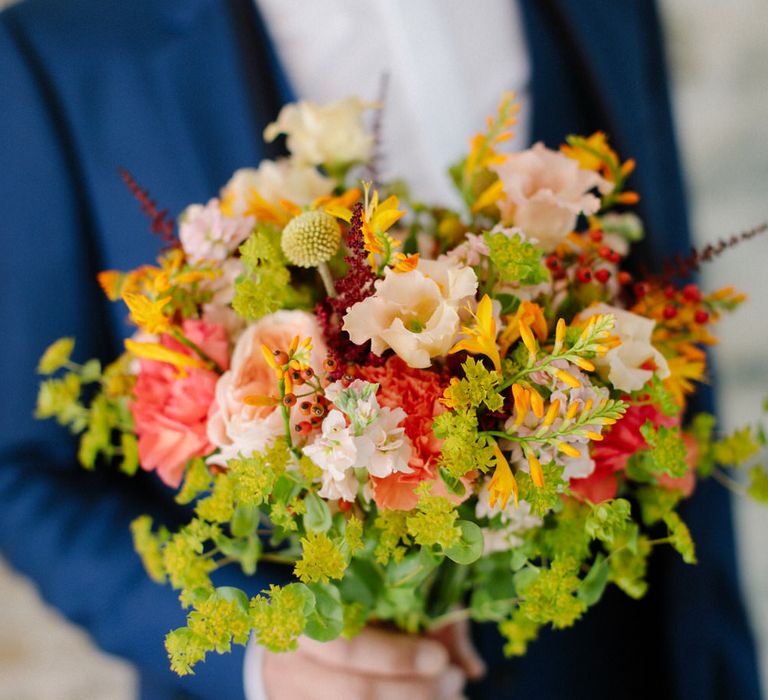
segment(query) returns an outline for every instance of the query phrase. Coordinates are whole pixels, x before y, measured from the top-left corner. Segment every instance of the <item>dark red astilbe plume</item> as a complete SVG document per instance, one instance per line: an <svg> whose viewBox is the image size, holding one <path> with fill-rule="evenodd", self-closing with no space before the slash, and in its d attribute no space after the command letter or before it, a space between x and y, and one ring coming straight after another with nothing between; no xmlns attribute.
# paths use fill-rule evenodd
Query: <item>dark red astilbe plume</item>
<svg viewBox="0 0 768 700"><path fill-rule="evenodd" d="M175 224L173 219L168 216L168 209L159 210L154 202L150 197L148 191L141 188L127 169L120 167L118 173L140 205L142 210L150 219L150 229L154 234L158 234L162 240L170 247L178 247L180 244L174 233Z"/></svg>
<svg viewBox="0 0 768 700"><path fill-rule="evenodd" d="M375 277L368 262L362 233L363 221L363 205L359 203L355 205L346 236L346 243L349 253L345 258L348 267L346 275L342 279L335 281L336 298L328 298L317 304L316 314L323 331L330 357L337 362L337 368L331 377L336 379L344 373L349 364L379 365L383 360L370 351L370 342L360 345L353 344L346 332L342 330L343 316L351 306L373 294Z"/></svg>

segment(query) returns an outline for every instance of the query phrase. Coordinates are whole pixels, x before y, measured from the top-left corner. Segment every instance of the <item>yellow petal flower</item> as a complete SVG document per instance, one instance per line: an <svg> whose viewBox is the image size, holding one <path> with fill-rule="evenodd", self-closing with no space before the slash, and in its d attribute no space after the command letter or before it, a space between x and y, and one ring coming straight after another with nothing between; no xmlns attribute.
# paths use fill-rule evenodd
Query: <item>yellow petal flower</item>
<svg viewBox="0 0 768 700"><path fill-rule="evenodd" d="M489 494L489 503L492 508L498 503L502 511L506 508L510 495L514 495L515 506L518 507L518 486L515 478L506 459L495 441L493 446L496 459L496 467L493 475L487 487Z"/></svg>
<svg viewBox="0 0 768 700"><path fill-rule="evenodd" d="M171 300L169 296L152 301L142 294L125 292L122 297L130 311L131 320L140 328L150 334L160 334L169 331L172 326L169 319L164 315L163 310L167 303Z"/></svg>
<svg viewBox="0 0 768 700"><path fill-rule="evenodd" d="M450 350L449 354L464 350L468 352L486 355L493 363L496 371L501 372L501 358L496 341L496 322L493 316L492 307L492 301L487 294L479 301L475 315L475 328L462 327L462 332L468 336L460 341Z"/></svg>
<svg viewBox="0 0 768 700"><path fill-rule="evenodd" d="M171 365L179 372L180 376L186 376L186 370L194 368L206 368L206 363L200 358L194 357L171 349L159 343L149 343L139 342L129 339L125 339L125 348L136 357L166 363Z"/></svg>

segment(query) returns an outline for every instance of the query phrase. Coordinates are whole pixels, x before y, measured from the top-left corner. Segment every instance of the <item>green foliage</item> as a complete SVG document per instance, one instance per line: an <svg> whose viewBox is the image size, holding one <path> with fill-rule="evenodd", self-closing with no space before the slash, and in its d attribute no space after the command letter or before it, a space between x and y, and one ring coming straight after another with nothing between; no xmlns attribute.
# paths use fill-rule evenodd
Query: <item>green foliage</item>
<svg viewBox="0 0 768 700"><path fill-rule="evenodd" d="M214 479L214 483L213 488L209 496L198 501L195 511L200 518L204 520L220 523L226 523L231 519L234 513L234 485L228 474L218 474Z"/></svg>
<svg viewBox="0 0 768 700"><path fill-rule="evenodd" d="M75 345L75 339L70 337L65 337L57 340L48 347L40 359L37 368L38 374L52 374L69 363L71 355Z"/></svg>
<svg viewBox="0 0 768 700"><path fill-rule="evenodd" d="M533 621L521 610L519 609L514 611L509 619L502 622L499 626L499 631L506 641L504 648L504 654L507 656L522 656L526 653L529 643L537 638L541 624Z"/></svg>
<svg viewBox="0 0 768 700"><path fill-rule="evenodd" d="M303 633L309 616L315 608L315 596L305 584L294 583L281 587L273 585L264 594L256 596L250 600L250 622L257 642L273 652L294 651L297 647L298 637Z"/></svg>
<svg viewBox="0 0 768 700"><path fill-rule="evenodd" d="M233 307L238 315L246 319L255 320L287 306L292 296L290 284L290 274L287 268L278 242L274 240L274 229L266 226L259 226L240 248L241 258L246 273L236 280Z"/></svg>
<svg viewBox="0 0 768 700"><path fill-rule="evenodd" d="M538 575L523 591L524 600L521 604L520 608L527 618L536 623L541 624L551 623L557 629L571 626L582 615L586 608L586 603L577 595L581 582L577 574L577 561L570 558L558 558L552 562L550 568L540 570Z"/></svg>
<svg viewBox="0 0 768 700"><path fill-rule="evenodd" d="M685 562L689 564L695 564L697 560L695 552L695 547L689 530L687 526L676 512L671 511L662 517L670 532L670 543L680 554Z"/></svg>
<svg viewBox="0 0 768 700"><path fill-rule="evenodd" d="M151 579L158 583L165 583L166 579L165 568L163 562L162 548L170 534L163 528L156 534L152 532L152 518L146 514L131 521L130 528L133 538L134 548L141 558L144 567Z"/></svg>
<svg viewBox="0 0 768 700"><path fill-rule="evenodd" d="M572 557L583 561L589 554L591 539L586 529L586 520L591 511L590 506L570 497L565 503L562 511L543 528L534 533L536 542L542 556L552 560L557 555Z"/></svg>
<svg viewBox="0 0 768 700"><path fill-rule="evenodd" d="M415 509L406 518L407 531L415 544L428 547L436 545L447 550L461 542L462 530L458 523L458 514L454 505L446 497L430 495L422 486L429 483L424 481L420 489L418 502Z"/></svg>
<svg viewBox="0 0 768 700"><path fill-rule="evenodd" d="M302 551L302 558L295 564L294 573L303 583L320 582L327 583L332 579L342 579L347 565L347 561L339 545L324 532L308 531L305 537L301 539Z"/></svg>
<svg viewBox="0 0 768 700"><path fill-rule="evenodd" d="M743 466L759 452L760 446L754 435L751 427L747 426L736 431L712 444L712 451L715 461L720 464L733 467Z"/></svg>
<svg viewBox="0 0 768 700"><path fill-rule="evenodd" d="M503 406L504 400L498 390L501 383L501 376L494 370L487 369L483 363L469 356L462 366L466 377L451 385L451 394L454 404L457 408L465 410L471 408L476 409L484 406L491 411L497 411Z"/></svg>
<svg viewBox="0 0 768 700"><path fill-rule="evenodd" d="M631 506L627 500L618 498L595 505L586 520L585 527L587 534L594 539L597 539L609 545L614 543L618 536L625 531L631 522Z"/></svg>
<svg viewBox="0 0 768 700"><path fill-rule="evenodd" d="M518 233L510 236L500 232L496 233L487 232L483 235L489 250L489 256L492 263L498 270L501 280L507 282L518 282L522 285L533 285L547 280L549 276L547 269L543 264L543 251L531 243L526 241Z"/></svg>
<svg viewBox="0 0 768 700"><path fill-rule="evenodd" d="M625 529L616 539L609 548L610 556L609 560L610 564L609 580L614 583L632 598L638 599L644 596L647 590L647 583L645 579L647 571L647 561L652 547L647 537L639 534L639 528L635 525Z"/></svg>
<svg viewBox="0 0 768 700"><path fill-rule="evenodd" d="M647 458L645 465L649 472L656 475L666 474L672 477L682 477L687 473L688 467L686 460L686 446L681 436L680 429L676 427L669 428L662 425L656 427L650 420L641 426L640 431L650 448L646 454Z"/></svg>
<svg viewBox="0 0 768 700"><path fill-rule="evenodd" d="M385 565L391 560L400 561L407 551L406 545L411 544L408 536L407 515L406 511L382 510L377 515L373 524L374 529L378 531L377 543L374 552L375 560L380 564Z"/></svg>
<svg viewBox="0 0 768 700"><path fill-rule="evenodd" d="M561 495L567 491L567 483L562 478L563 467L553 461L542 465L544 480L543 486L539 487L534 484L529 474L522 471L517 472L516 477L519 490L519 498L528 502L531 507L531 514L543 516L559 504Z"/></svg>
<svg viewBox="0 0 768 700"><path fill-rule="evenodd" d="M749 471L750 479L748 489L748 494L758 502L768 505L768 474L761 466L756 465Z"/></svg>
<svg viewBox="0 0 768 700"><path fill-rule="evenodd" d="M180 492L175 497L176 502L183 505L191 503L197 497L202 493L211 487L212 478L203 458L197 458L190 461L186 470L183 486Z"/></svg>
<svg viewBox="0 0 768 700"><path fill-rule="evenodd" d="M457 563L465 566L473 563L479 559L483 553L484 541L482 530L476 523L466 520L459 520L457 523L461 532L459 540L456 543L445 549L446 556L451 560Z"/></svg>
<svg viewBox="0 0 768 700"><path fill-rule="evenodd" d="M340 594L337 587L320 583L312 583L308 587L314 596L315 601L314 610L308 615L304 633L312 639L323 642L335 639L342 633L344 626L344 613Z"/></svg>
<svg viewBox="0 0 768 700"><path fill-rule="evenodd" d="M459 410L446 412L436 417L433 426L434 435L444 440L440 457L440 466L444 467L448 474L455 478L460 478L470 471L477 470L485 473L494 462L494 451L487 438L479 433L477 415L472 411Z"/></svg>

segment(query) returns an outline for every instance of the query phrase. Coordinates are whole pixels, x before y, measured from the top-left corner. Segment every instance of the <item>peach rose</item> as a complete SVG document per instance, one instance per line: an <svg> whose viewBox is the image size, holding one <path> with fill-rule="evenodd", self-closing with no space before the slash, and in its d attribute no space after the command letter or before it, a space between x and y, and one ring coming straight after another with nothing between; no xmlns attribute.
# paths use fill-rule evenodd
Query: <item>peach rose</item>
<svg viewBox="0 0 768 700"><path fill-rule="evenodd" d="M553 250L575 226L579 214L592 215L600 209L600 199L589 192L595 187L605 195L613 186L595 172L580 168L577 162L559 152L548 149L541 143L536 143L531 149L506 155L501 163L493 167L502 182L503 194L498 203L503 223L521 228L529 238L536 238L540 247L546 252Z"/></svg>
<svg viewBox="0 0 768 700"><path fill-rule="evenodd" d="M138 437L139 462L146 471L156 470L162 481L173 487L179 487L186 464L191 457L207 455L213 448L206 435L207 414L214 397L217 374L207 369L191 369L181 378L170 364L143 359L139 363L138 379L134 388L134 400L129 404ZM186 320L182 326L182 333L224 368L228 366L228 345L226 333L221 326L200 320ZM158 342L177 352L192 356L192 351L167 334L163 335Z"/></svg>
<svg viewBox="0 0 768 700"><path fill-rule="evenodd" d="M301 311L278 311L259 320L248 327L239 338L231 359L231 369L219 378L215 392L215 400L211 407L208 423L208 440L221 451L208 460L212 463L222 465L241 454L246 456L263 449L277 436L283 433L284 427L280 408L273 406L249 406L243 400L248 396L277 396L277 386L274 371L265 361L260 349L262 343L273 349L287 349L294 336L312 337L311 363L315 368L321 364L327 353L320 328L314 315Z"/></svg>

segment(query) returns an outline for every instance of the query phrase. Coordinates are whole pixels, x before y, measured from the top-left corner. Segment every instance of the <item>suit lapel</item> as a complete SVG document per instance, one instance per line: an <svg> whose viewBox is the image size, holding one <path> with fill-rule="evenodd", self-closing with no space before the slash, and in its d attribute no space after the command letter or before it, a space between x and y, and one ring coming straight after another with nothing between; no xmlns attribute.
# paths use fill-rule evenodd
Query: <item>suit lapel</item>
<svg viewBox="0 0 768 700"><path fill-rule="evenodd" d="M534 135L554 147L569 133L607 130L612 143L622 156L635 158L639 165L629 184L642 195L639 210L649 234L636 252L643 263L655 266L679 252L687 251L689 244L688 227L667 89L667 79L658 21L653 2L605 2L598 0L522 0L533 59Z"/></svg>

